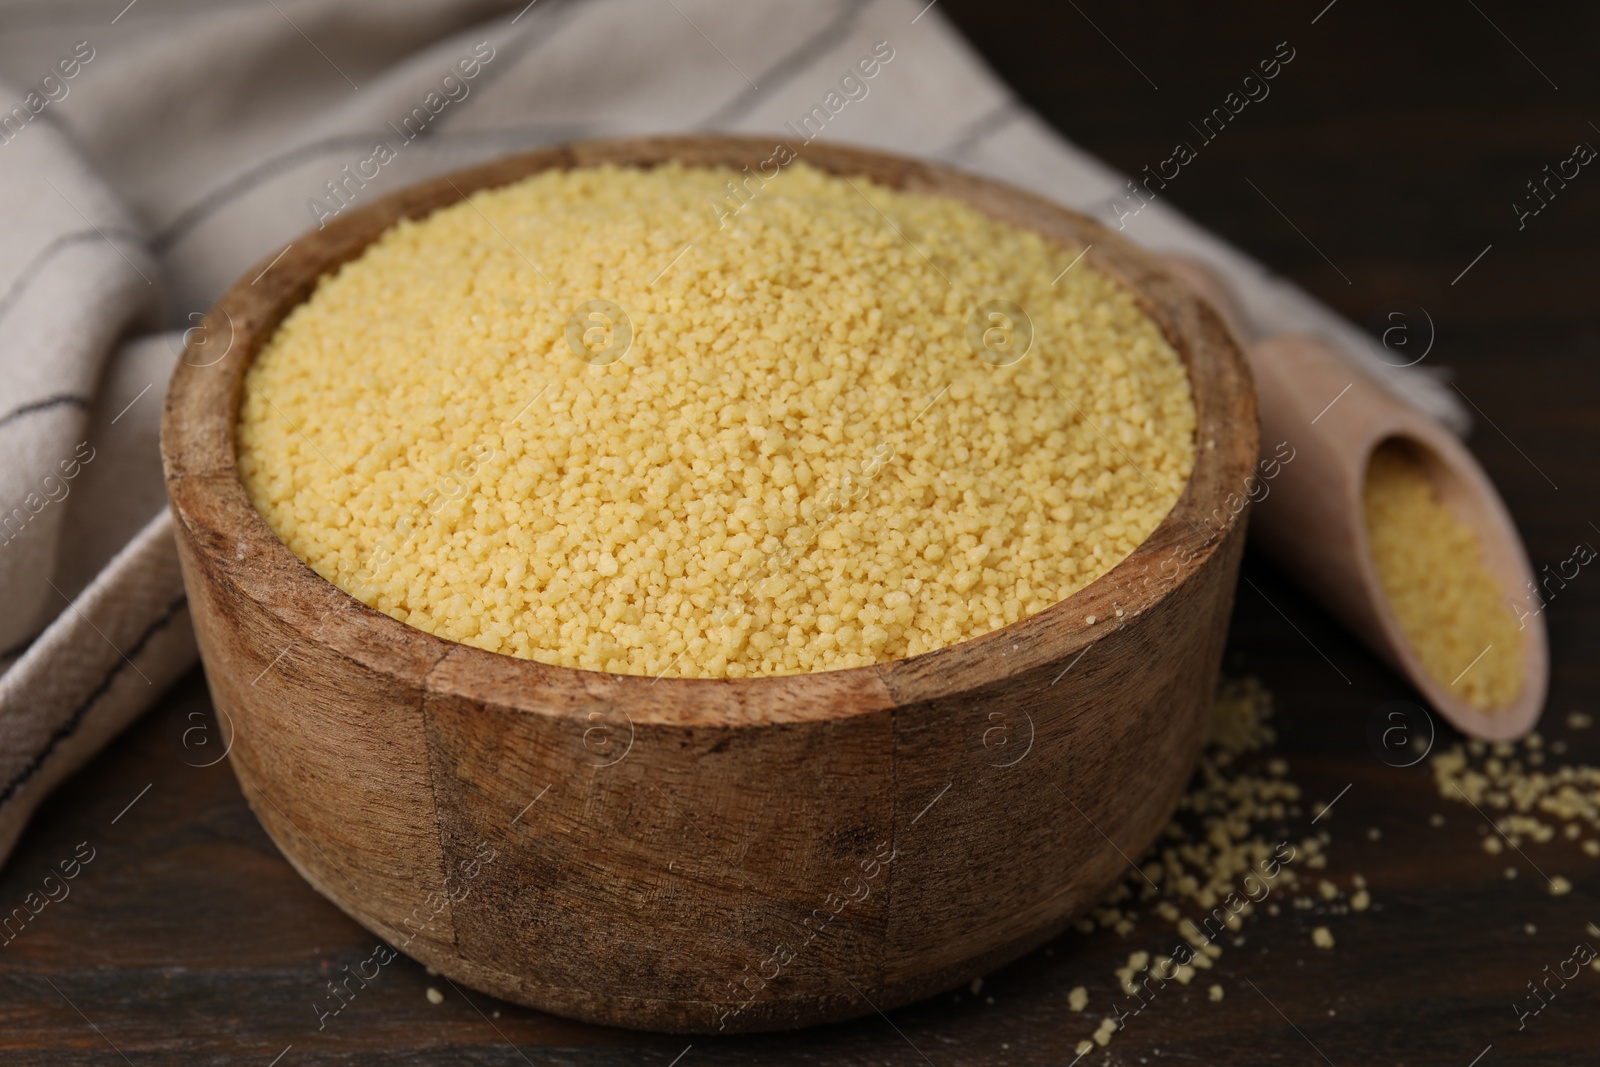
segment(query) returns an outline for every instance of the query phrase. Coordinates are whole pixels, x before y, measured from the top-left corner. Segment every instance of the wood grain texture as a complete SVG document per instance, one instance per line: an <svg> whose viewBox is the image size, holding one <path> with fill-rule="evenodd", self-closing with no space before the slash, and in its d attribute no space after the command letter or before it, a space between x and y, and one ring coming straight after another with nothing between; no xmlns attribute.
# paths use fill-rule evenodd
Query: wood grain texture
<svg viewBox="0 0 1600 1067"><path fill-rule="evenodd" d="M233 768L265 828L299 871L343 910L409 954L471 987L572 1017L626 1026L697 1032L757 1030L824 1022L897 1006L972 978L1061 932L1162 829L1198 753L1242 549L1243 516L1216 509L1248 477L1257 453L1255 397L1241 355L1218 317L1147 255L1095 224L1031 194L942 167L844 147L807 146L803 158L822 169L956 198L1076 249L1131 288L1186 362L1198 415L1196 468L1177 505L1145 545L1091 586L1032 618L946 650L880 666L794 677L734 680L656 679L571 670L487 653L418 632L349 598L300 563L249 506L234 466L232 436L245 368L282 317L308 294L316 277L347 261L387 227L543 169L601 164L753 165L772 153L771 140L709 137L593 142L501 160L404 190L300 239L258 284L243 279L212 311L213 330L230 329L233 347L216 364L180 363L168 394L162 446L199 640L217 706L233 727Z"/></svg>

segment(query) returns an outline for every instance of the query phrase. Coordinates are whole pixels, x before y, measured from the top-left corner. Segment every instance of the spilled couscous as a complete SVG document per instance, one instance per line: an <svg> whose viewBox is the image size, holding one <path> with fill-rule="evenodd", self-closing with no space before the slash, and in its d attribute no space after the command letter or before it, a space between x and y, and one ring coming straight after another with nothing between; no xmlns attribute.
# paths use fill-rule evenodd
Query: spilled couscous
<svg viewBox="0 0 1600 1067"><path fill-rule="evenodd" d="M1193 468L1195 415L1183 362L1128 289L1063 247L953 201L826 174L798 162L758 185L730 169L605 167L546 172L393 227L289 314L249 369L237 425L238 467L253 503L284 542L318 573L376 609L446 639L545 663L639 675L734 678L847 668L915 655L975 637L1043 610L1104 574L1150 535L1179 497ZM739 179L741 210L715 210Z"/></svg>

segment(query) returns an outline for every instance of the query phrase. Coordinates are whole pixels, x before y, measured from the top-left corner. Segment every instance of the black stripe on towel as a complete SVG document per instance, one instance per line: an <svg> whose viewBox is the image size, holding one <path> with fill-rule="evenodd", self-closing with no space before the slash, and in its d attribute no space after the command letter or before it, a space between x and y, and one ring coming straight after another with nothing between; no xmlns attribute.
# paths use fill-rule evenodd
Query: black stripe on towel
<svg viewBox="0 0 1600 1067"><path fill-rule="evenodd" d="M146 647L156 634L168 626L186 605L187 597L183 594L170 603L161 615L151 623L138 639L114 664L98 684L73 710L64 722L53 731L43 747L0 792L0 805L5 804L30 780L37 774L60 744L77 732L98 700L107 692L126 666Z"/></svg>
<svg viewBox="0 0 1600 1067"><path fill-rule="evenodd" d="M695 129L712 131L726 128L752 110L759 100L770 99L773 94L813 67L816 61L848 36L855 28L863 13L875 0L853 0L822 29L785 55L768 69L757 74L763 89L746 89L731 101L718 107L712 114L696 124Z"/></svg>
<svg viewBox="0 0 1600 1067"><path fill-rule="evenodd" d="M57 236L36 254L11 282L4 296L0 298L0 319L8 314L20 295L41 272L44 265L67 247L79 243L94 243L103 239L109 241L111 235L121 236L130 243L143 246L145 239L143 233L119 227L106 227L101 230L88 230L71 232Z"/></svg>
<svg viewBox="0 0 1600 1067"><path fill-rule="evenodd" d="M164 255L190 232L210 217L266 182L292 170L300 164L326 156L370 149L380 140L388 141L389 129L378 129L368 132L332 135L288 149L278 155L259 160L226 180L180 211L156 233L151 245L157 253ZM532 47L542 43L549 35L531 40L534 30L550 20L548 3L521 28L515 45L529 46L509 57L520 62ZM481 94L491 82L487 75L491 69L497 76L514 62L485 69L486 79L476 87ZM432 140L439 134L431 123L416 135L416 140ZM563 11L576 5L567 3L556 6ZM446 121L457 113L453 111L445 116Z"/></svg>
<svg viewBox="0 0 1600 1067"><path fill-rule="evenodd" d="M13 421L26 415L69 405L85 410L89 409L89 399L71 394L58 394L53 396L25 404L0 417L0 429Z"/></svg>
<svg viewBox="0 0 1600 1067"><path fill-rule="evenodd" d="M959 162L981 143L1022 117L1022 110L1015 98L1008 95L1007 99L972 122L962 129L952 143L938 153L940 158Z"/></svg>

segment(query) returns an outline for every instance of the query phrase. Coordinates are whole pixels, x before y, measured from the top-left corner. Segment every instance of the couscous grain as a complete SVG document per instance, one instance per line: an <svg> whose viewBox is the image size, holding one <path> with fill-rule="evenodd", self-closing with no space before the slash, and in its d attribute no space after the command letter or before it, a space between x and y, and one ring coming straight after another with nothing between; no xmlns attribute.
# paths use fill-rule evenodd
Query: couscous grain
<svg viewBox="0 0 1600 1067"><path fill-rule="evenodd" d="M845 668L915 655L977 636L1045 609L1105 573L1151 534L1181 493L1193 466L1195 415L1183 363L1129 290L1063 248L956 202L832 176L795 162L732 219L708 211L734 173L674 166L550 171L391 228L287 317L250 369L236 431L240 472L254 504L289 547L320 574L378 610L443 638L546 663L632 674L731 677Z"/></svg>
<svg viewBox="0 0 1600 1067"><path fill-rule="evenodd" d="M1365 523L1372 559L1386 597L1407 640L1430 677L1473 706L1488 711L1509 705L1522 687L1522 634L1515 614L1487 566L1477 535L1440 500L1425 465L1413 446L1397 439L1379 444L1369 461L1364 488Z"/></svg>

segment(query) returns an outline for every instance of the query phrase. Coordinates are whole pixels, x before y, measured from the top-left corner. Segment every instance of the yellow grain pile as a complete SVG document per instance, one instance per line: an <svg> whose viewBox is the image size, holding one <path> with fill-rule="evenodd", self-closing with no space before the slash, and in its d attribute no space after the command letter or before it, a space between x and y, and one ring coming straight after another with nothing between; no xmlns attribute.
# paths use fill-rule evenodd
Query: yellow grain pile
<svg viewBox="0 0 1600 1067"><path fill-rule="evenodd" d="M952 202L833 177L796 163L768 182L745 181L744 207L729 211L731 170L598 168L543 174L394 227L288 317L250 369L237 429L240 471L255 505L292 550L323 576L391 616L448 639L553 664L645 675L736 677L837 669L913 655L971 638L1040 611L1102 575L1143 541L1174 504L1192 469L1195 416L1182 362L1129 292L1066 249Z"/></svg>
<svg viewBox="0 0 1600 1067"><path fill-rule="evenodd" d="M1438 498L1423 461L1409 445L1397 440L1380 444L1369 462L1364 489L1365 520L1371 555L1386 596L1407 639L1429 675L1474 707L1487 710L1507 706L1522 686L1522 635L1515 615L1485 563L1481 546L1473 530L1461 521Z"/></svg>
<svg viewBox="0 0 1600 1067"><path fill-rule="evenodd" d="M1600 858L1600 767L1560 762L1570 746L1566 737L1547 742L1542 734L1535 731L1519 741L1489 744L1476 740L1456 744L1429 761L1440 797L1475 808L1468 816L1477 824L1481 846L1490 856L1526 860L1551 896L1565 896L1575 888L1572 880L1561 874L1546 874L1551 859L1574 863L1580 870L1593 871L1593 859ZM1543 859L1543 866L1527 855L1536 846L1553 845L1562 855ZM1567 719L1568 731L1588 729L1589 716L1573 712ZM1582 838L1580 848L1587 860L1577 860L1572 846ZM1517 867L1505 868L1505 878L1517 877ZM1600 958L1590 964L1600 972ZM1436 827L1445 823L1442 817L1437 817Z"/></svg>
<svg viewBox="0 0 1600 1067"><path fill-rule="evenodd" d="M1333 838L1329 831L1339 808L1296 842L1289 829L1328 810L1325 802L1307 804L1285 758L1277 753L1272 696L1255 677L1221 681L1214 698L1206 744L1190 786L1165 830L1118 884L1074 926L1085 936L1102 929L1147 946L1131 951L1110 982L1074 987L1067 996L1067 1008L1101 1018L1097 1028L1076 1042L1075 1055L1082 1056L1108 1045L1123 1028L1143 1026L1142 1011L1167 1012L1169 1002L1194 1003L1182 990L1199 978L1214 977L1233 984L1240 976L1226 963L1226 951L1245 948L1260 935L1248 929L1264 918L1283 919L1298 928L1293 935L1266 932L1266 941L1291 936L1322 948L1333 947L1332 923L1377 906L1362 874L1335 875L1328 871ZM1207 987L1208 1002L1222 1002L1225 991L1220 981Z"/></svg>

